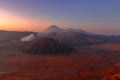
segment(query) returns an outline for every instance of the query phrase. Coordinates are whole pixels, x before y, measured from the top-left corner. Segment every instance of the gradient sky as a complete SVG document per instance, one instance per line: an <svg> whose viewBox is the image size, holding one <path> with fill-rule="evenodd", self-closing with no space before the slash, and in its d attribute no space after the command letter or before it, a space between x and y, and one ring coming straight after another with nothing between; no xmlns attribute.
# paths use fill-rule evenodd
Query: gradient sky
<svg viewBox="0 0 120 80"><path fill-rule="evenodd" d="M0 0L0 29L9 30L13 30L26 31L24 30L33 31L41 31L48 27L49 26L54 24L59 26L62 28L76 28L81 29L95 33L100 34L120 34L120 0Z"/></svg>

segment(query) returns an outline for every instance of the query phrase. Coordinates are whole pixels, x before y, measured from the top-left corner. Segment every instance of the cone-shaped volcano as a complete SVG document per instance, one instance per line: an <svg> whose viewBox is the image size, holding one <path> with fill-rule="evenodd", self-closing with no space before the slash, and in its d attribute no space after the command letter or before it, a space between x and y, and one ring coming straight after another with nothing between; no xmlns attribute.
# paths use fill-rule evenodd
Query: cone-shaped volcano
<svg viewBox="0 0 120 80"><path fill-rule="evenodd" d="M73 48L71 48L62 44L51 38L42 38L38 40L30 45L25 48L27 49L25 49L27 53L36 55L39 54L57 54L68 53L73 51Z"/></svg>

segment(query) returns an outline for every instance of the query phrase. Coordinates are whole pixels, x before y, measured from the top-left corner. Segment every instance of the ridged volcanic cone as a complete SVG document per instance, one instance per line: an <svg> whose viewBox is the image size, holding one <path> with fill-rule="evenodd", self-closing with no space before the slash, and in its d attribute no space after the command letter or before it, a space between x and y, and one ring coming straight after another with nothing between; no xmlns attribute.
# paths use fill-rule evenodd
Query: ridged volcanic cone
<svg viewBox="0 0 120 80"><path fill-rule="evenodd" d="M25 51L30 54L35 54L33 55L42 54L56 54L69 53L73 51L74 49L70 47L66 46L51 38L41 38L39 39L28 46L25 47Z"/></svg>

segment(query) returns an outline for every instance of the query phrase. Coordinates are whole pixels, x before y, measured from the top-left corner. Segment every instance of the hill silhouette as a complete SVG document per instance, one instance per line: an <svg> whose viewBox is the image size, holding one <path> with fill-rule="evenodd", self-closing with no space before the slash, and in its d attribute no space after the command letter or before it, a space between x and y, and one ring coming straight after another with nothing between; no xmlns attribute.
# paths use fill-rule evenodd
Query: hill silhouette
<svg viewBox="0 0 120 80"><path fill-rule="evenodd" d="M70 47L64 45L51 38L41 38L31 44L25 47L25 51L30 54L36 55L41 54L59 54L72 52L74 49Z"/></svg>

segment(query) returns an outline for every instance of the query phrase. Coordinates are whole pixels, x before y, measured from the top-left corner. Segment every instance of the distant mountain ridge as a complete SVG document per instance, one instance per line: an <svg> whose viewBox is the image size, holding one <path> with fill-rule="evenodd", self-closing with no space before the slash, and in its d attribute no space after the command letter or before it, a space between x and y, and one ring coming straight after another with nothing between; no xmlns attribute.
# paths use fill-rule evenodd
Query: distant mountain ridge
<svg viewBox="0 0 120 80"><path fill-rule="evenodd" d="M63 29L55 25L53 25L49 27L45 30L42 32L52 32L50 33L55 32L73 32L85 34L90 35L94 35L92 33L84 31L85 30L79 29L70 28L66 29Z"/></svg>
<svg viewBox="0 0 120 80"><path fill-rule="evenodd" d="M55 25L50 26L48 29L47 29L44 31L38 34L40 35L37 37L45 37L52 38L58 41L63 44L68 45L74 46L85 45L89 45L98 43L102 42L102 41L98 39L93 36L94 34L81 30L73 29L62 29Z"/></svg>
<svg viewBox="0 0 120 80"><path fill-rule="evenodd" d="M91 33L80 29L69 28L67 29L62 29L55 25L49 27L47 27L49 28L44 31L40 33L39 32L39 37L47 37L52 38L64 44L69 45L76 46L91 45L96 44L107 43L111 43L120 42L120 36L115 36L101 35Z"/></svg>
<svg viewBox="0 0 120 80"><path fill-rule="evenodd" d="M12 31L8 31L0 30L0 42L7 41L15 40L19 40L20 38L20 37L28 35L33 32L24 32Z"/></svg>
<svg viewBox="0 0 120 80"><path fill-rule="evenodd" d="M67 29L67 31L76 32L76 33L80 33L88 35L95 35L93 33L87 32L81 29L78 29L71 28Z"/></svg>

